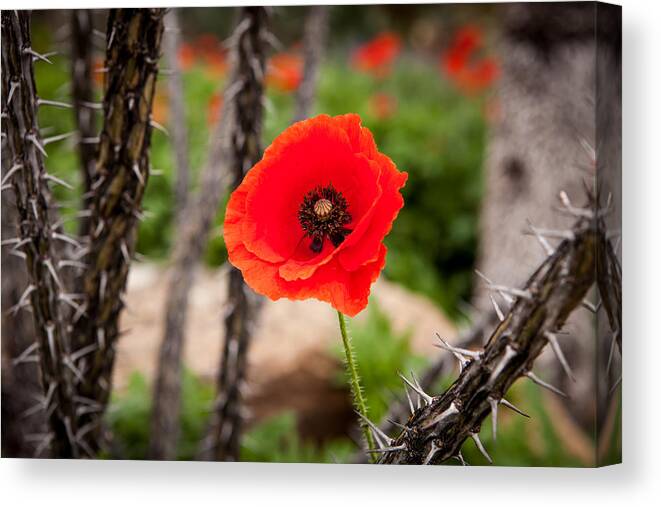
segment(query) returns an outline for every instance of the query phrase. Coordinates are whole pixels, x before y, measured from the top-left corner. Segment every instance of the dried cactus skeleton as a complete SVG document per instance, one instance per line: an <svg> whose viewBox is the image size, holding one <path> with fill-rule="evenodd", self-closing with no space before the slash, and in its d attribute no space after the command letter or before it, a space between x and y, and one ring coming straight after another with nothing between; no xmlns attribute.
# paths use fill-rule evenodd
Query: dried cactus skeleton
<svg viewBox="0 0 661 507"><path fill-rule="evenodd" d="M232 267L229 274L228 295L229 306L225 314L225 338L217 384L218 394L215 402L208 435L200 457L225 461L234 461L239 459L239 439L244 418L242 402L246 372L246 357L260 299L246 286L240 271ZM233 178L232 187L237 187L247 172L261 158L261 137L263 106L263 94L268 36L267 25L268 11L262 7L241 8L238 24L233 36L236 53L236 102L233 118L234 127L230 140L231 165Z"/></svg>
<svg viewBox="0 0 661 507"><path fill-rule="evenodd" d="M66 103L38 98L33 71L33 61L49 61L30 46L30 14L25 11L2 11L3 122L6 126L3 147L13 165L3 176L2 187L14 191L18 213L19 236L11 246L26 261L29 284L19 302L19 307L30 303L37 334L35 349L39 359L43 391L40 406L47 415L51 427L38 448L50 447L53 457L93 457L101 446L101 418L108 400L121 302L134 245L134 237L149 168L150 117L162 34L164 9L114 9L109 12L107 44L105 97L103 106L104 124L97 148L93 181L85 198L87 206L80 215L88 216L88 226L80 238L69 237L58 226L47 183L65 184L47 173L44 162L48 140L41 140L36 115L38 106L70 108ZM88 175L92 164L87 152L83 158L84 171ZM74 98L79 101L84 99L80 90Z"/></svg>
<svg viewBox="0 0 661 507"><path fill-rule="evenodd" d="M37 122L37 110L40 104L36 91L32 61L37 54L31 47L29 18L27 13L3 11L2 16L2 91L2 112L6 125L4 143L11 167L4 175L2 185L12 189L15 196L19 223L17 240L12 249L25 258L29 283L18 304L31 304L37 338L41 377L44 394L38 405L47 413L51 431L44 438L58 447L56 454L65 457L78 457L79 449L74 437L77 418L72 400L74 390L72 376L61 359L70 353L70 343L65 340L65 322L61 303L66 297L59 270L58 252L54 245L54 233L50 216L48 178L44 164L45 151Z"/></svg>
<svg viewBox="0 0 661 507"><path fill-rule="evenodd" d="M151 421L152 429L149 454L152 459L173 459L176 454L179 421L181 369L185 330L188 314L188 300L194 279L194 272L203 255L223 193L227 187L229 178L228 163L228 142L237 93L236 79L232 76L224 92L222 111L211 135L210 145L206 163L202 171L200 190L195 194L187 197L185 206L180 212L177 239L173 249L172 262L166 306L164 332L159 353L158 369L154 388ZM185 126L173 128L173 137L187 138ZM184 157L183 149L179 144L176 148L179 157ZM181 93L180 89L171 89L171 95ZM178 163L178 180L183 166ZM177 52L171 47L168 51Z"/></svg>
<svg viewBox="0 0 661 507"><path fill-rule="evenodd" d="M537 376L532 370L535 360L546 346L550 345L568 375L573 375L558 343L563 325L569 314L583 303L586 293L596 281L595 262L599 249L608 257L608 278L619 277L619 266L607 238L601 210L581 209L566 206L566 211L578 217L571 230L547 232L550 237L559 237L563 240L534 273L522 289L499 286L487 281L487 287L512 305L506 314L496 305L500 320L483 349L473 350L452 346L439 337L441 347L459 361L460 376L448 390L439 396L428 395L414 376L412 380L402 376L407 389L411 389L418 402L410 404L411 414L406 423L394 423L401 430L396 438L391 438L374 423L369 422L379 447L367 452L378 453L380 464L440 464L454 457L466 465L460 449L469 437L488 461L492 461L479 437L481 425L490 413L493 437L496 438L498 410L501 405L526 415L503 397L518 378L526 377L542 387L562 396L562 392ZM602 293L610 292L611 283L599 282ZM550 244L539 230L536 237L546 246Z"/></svg>

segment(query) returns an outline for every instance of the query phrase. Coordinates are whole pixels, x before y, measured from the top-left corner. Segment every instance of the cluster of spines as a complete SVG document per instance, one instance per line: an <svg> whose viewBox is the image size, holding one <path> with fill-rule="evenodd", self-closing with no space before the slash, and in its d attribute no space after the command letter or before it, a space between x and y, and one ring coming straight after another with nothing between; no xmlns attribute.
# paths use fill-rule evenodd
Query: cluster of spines
<svg viewBox="0 0 661 507"><path fill-rule="evenodd" d="M501 296L510 307L505 313L493 297L494 309L500 321L487 343L481 350L474 350L453 346L439 336L438 347L448 352L457 360L460 374L456 382L441 396L433 396L424 391L417 378L411 372L411 380L400 374L405 386L410 415L405 424L390 420L388 424L401 430L396 438L391 438L373 422L367 421L377 443L377 448L366 451L380 455L379 464L437 464L454 457L465 466L461 448L466 438L471 438L488 463L493 462L479 436L482 421L491 414L492 437L495 442L497 432L498 408L502 405L525 417L525 413L504 398L505 393L515 380L524 377L559 396L567 396L564 392L538 377L532 370L535 359L546 345L550 346L569 379L576 379L558 341L565 320L576 307L581 306L596 313L602 305L589 303L584 297L595 281L594 264L595 246L598 241L607 240L606 252L612 251L602 218L609 210L609 204L597 211L573 207L565 194L561 193L562 209L576 218L575 226L565 231L544 231L530 226L548 256L522 289L497 285L480 273L489 290ZM555 250L548 241L559 237L562 241ZM608 273L619 272L616 265Z"/></svg>
<svg viewBox="0 0 661 507"><path fill-rule="evenodd" d="M3 240L3 246L11 247L10 253L26 260L31 282L10 312L25 308L32 311L40 340L25 349L14 361L14 365L35 361L39 361L44 393L43 398L26 416L42 410L51 418L50 430L36 442L36 456L49 449L54 457L92 457L98 452L100 419L109 395L109 375L105 374L112 366L114 341L118 334L116 318L122 305L126 274L131 257L132 234L130 226L114 233L114 247L121 254L115 270L103 269L90 279L91 268L107 250L101 243L109 228L102 219L103 209L98 204L105 178L117 170L116 164L106 168L105 174L98 175L83 195L84 207L75 217L95 224L93 228L81 228L81 236L75 237L65 233L48 189L48 183L74 188L66 182L46 172L43 159L47 157L46 145L77 136L80 145L98 145L102 151L102 138L83 135L82 130L41 139L36 122L36 109L43 106L71 109L72 105L63 101L44 99L37 96L32 67L33 62L49 62L54 53L40 54L29 46L29 12L3 12L3 74L8 76L8 86L4 86L2 119L7 121L7 133L3 132L3 155L12 151L11 159L17 162L2 176L2 191L14 189L20 216L20 237ZM155 76L163 9L127 13L121 10L111 10L109 28L113 33L147 13L156 31L156 44L139 45L138 51ZM141 218L140 202L149 160L142 152L132 168L142 187L135 196L119 192L132 221ZM93 333L88 333L92 312L104 302L113 302L112 314L96 315ZM106 94L104 130L109 128L110 109L118 107L117 94ZM153 87L146 95L128 100L144 115L150 116L149 107L140 106L141 101L151 102ZM101 109L102 105L73 97L79 111ZM135 145L137 138L132 132L121 131L130 138L119 141L119 145ZM143 151L148 146L148 135L140 136L145 141ZM113 41L108 39L106 49L110 52ZM16 62L20 62L20 71L15 72ZM122 67L110 66L122 72ZM18 162L17 154L25 158ZM17 151L15 140L21 145Z"/></svg>

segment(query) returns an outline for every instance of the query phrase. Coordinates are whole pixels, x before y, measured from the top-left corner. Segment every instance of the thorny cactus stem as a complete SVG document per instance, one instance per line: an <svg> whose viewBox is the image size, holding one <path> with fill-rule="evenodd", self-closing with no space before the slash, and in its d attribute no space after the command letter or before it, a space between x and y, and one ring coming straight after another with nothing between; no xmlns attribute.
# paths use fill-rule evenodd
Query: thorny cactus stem
<svg viewBox="0 0 661 507"><path fill-rule="evenodd" d="M68 358L71 351L60 306L68 296L64 292L50 219L48 179L44 164L45 153L37 122L37 109L40 102L37 96L33 70L33 59L41 56L31 48L29 12L23 11L2 11L2 118L5 123L2 142L10 160L5 160L10 166L2 181L2 190L7 186L14 191L19 220L18 233L13 249L25 258L30 285L25 290L18 305L30 299L35 325L44 397L36 407L45 409L51 432L44 436L45 445L50 444L54 456L68 458L81 456L80 447L75 437L78 426L74 398L72 373L77 371Z"/></svg>
<svg viewBox="0 0 661 507"><path fill-rule="evenodd" d="M108 16L105 70L105 94L103 102L103 126L98 145L90 211L88 254L83 259L88 265L78 291L84 295L84 305L74 318L72 340L76 356L76 369L80 374L77 386L78 399L90 401L79 410L81 433L78 437L94 453L100 448L101 418L109 398L116 340L119 334L118 323L131 257L134 252L137 223L141 216L141 204L149 174L149 150L151 131L150 117L157 75L165 9L112 9Z"/></svg>
<svg viewBox="0 0 661 507"><path fill-rule="evenodd" d="M212 134L205 167L202 171L200 189L194 198L189 197L179 220L176 241L172 253L173 260L168 282L164 331L159 353L158 369L154 386L149 455L151 459L174 459L179 432L180 401L182 354L188 309L188 300L196 268L203 254L229 176L228 143L236 97L236 74L234 65L225 91L221 114Z"/></svg>
<svg viewBox="0 0 661 507"><path fill-rule="evenodd" d="M95 155L96 147L93 141L96 135L94 93L94 84L92 76L93 68L93 61L92 57L93 49L92 40L93 36L92 11L85 9L76 9L71 11L71 50L72 98L75 123L78 131L78 152L83 180L83 209L88 209L92 194L91 190L95 172ZM79 232L82 237L88 235L88 218L85 214L80 220Z"/></svg>
<svg viewBox="0 0 661 507"><path fill-rule="evenodd" d="M186 126L186 120L183 83L178 57L178 53L181 39L178 9L171 9L165 17L164 54L169 73L168 80L168 97L171 115L169 126L172 141L171 143L176 162L175 195L175 215L177 225L181 223L183 211L188 200L190 172L188 154L188 134Z"/></svg>
<svg viewBox="0 0 661 507"><path fill-rule="evenodd" d="M530 278L523 289L513 289L497 286L490 287L512 301L512 307L497 326L483 350L473 351L453 347L442 341L442 346L459 359L461 372L459 377L447 391L439 396L429 396L414 382L406 381L417 394L420 406L415 409L397 437L393 439L382 433L381 458L379 462L385 464L439 464L453 457L464 463L460 449L467 438L471 438L487 460L491 461L478 436L483 421L491 413L494 438L496 433L498 406L503 405L518 411L504 399L505 393L516 380L525 376L544 387L563 395L556 388L544 382L532 373L533 362L549 342L562 363L566 363L557 343L557 334L562 328L569 314L582 302L585 295L595 281L596 244L604 233L601 221L596 218L581 215L571 230L564 233L565 238Z"/></svg>
<svg viewBox="0 0 661 507"><path fill-rule="evenodd" d="M253 327L258 298L245 284L239 270L231 267L227 295L228 308L225 314L225 337L217 387L218 393L210 430L203 455L219 461L236 461L239 457L240 434L243 420L242 394L246 371L246 356ZM236 103L230 140L231 164L233 177L232 188L238 187L247 171L261 158L261 137L265 65L267 41L267 12L265 7L242 7L233 40L236 62Z"/></svg>
<svg viewBox="0 0 661 507"><path fill-rule="evenodd" d="M488 333L496 321L496 311L490 311L483 316L458 336L455 343L457 348L473 348L483 344ZM379 428L385 435L399 430L402 426L397 422L407 419L413 409L412 401L407 391L407 395L394 400L390 405L388 411L381 421ZM442 376L448 373L454 365L455 357L451 354L439 354L420 376L419 382L420 388L424 391L428 391L434 387ZM351 463L367 463L368 455L361 449L353 455Z"/></svg>

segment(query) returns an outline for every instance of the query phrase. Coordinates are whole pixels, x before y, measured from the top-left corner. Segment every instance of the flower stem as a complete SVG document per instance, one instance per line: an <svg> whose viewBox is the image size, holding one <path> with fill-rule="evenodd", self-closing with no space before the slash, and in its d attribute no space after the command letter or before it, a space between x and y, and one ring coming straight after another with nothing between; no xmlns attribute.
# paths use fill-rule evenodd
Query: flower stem
<svg viewBox="0 0 661 507"><path fill-rule="evenodd" d="M360 383L356 361L351 341L351 338L347 330L346 318L342 313L338 311L338 317L346 359L347 368L350 378L351 389L354 407L364 418L367 418L367 406ZM366 442L369 449L374 449L375 447L373 436L366 422L361 417L360 424ZM370 461L374 462L373 454L370 454Z"/></svg>

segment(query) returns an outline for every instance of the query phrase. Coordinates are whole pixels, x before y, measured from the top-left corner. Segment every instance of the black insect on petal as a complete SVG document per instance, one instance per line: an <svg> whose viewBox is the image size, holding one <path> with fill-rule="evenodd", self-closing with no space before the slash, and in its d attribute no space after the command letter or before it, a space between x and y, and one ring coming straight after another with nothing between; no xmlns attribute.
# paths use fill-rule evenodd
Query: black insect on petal
<svg viewBox="0 0 661 507"><path fill-rule="evenodd" d="M315 253L320 253L323 248L323 241L324 237L317 235L319 236L314 236L310 245L310 249Z"/></svg>

